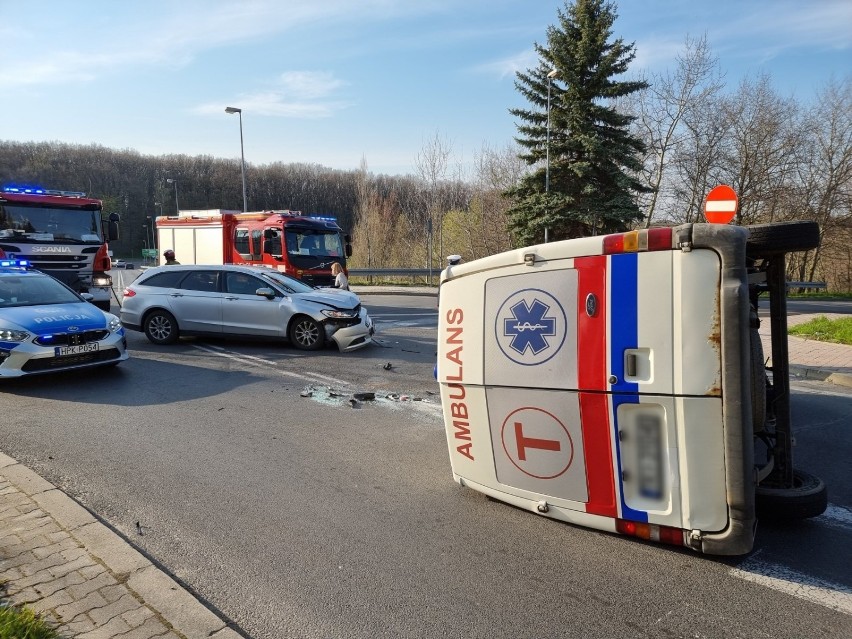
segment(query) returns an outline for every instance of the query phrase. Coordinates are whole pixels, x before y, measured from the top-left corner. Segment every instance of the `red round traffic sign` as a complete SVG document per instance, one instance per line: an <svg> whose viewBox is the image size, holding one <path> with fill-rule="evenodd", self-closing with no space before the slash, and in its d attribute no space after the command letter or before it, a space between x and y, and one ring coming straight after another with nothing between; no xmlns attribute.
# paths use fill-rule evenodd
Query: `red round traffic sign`
<svg viewBox="0 0 852 639"><path fill-rule="evenodd" d="M708 222L719 224L727 224L733 219L736 214L738 206L738 198L736 193L730 186L724 185L720 185L713 188L708 194L704 206L704 214Z"/></svg>

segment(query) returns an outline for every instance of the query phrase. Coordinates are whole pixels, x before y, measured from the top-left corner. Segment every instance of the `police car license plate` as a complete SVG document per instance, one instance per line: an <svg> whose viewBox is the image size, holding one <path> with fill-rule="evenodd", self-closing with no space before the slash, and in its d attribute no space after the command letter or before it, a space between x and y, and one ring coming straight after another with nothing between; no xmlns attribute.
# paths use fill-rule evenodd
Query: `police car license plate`
<svg viewBox="0 0 852 639"><path fill-rule="evenodd" d="M84 353L99 351L99 344L95 342L73 346L55 347L55 356L59 357L63 356L83 354Z"/></svg>

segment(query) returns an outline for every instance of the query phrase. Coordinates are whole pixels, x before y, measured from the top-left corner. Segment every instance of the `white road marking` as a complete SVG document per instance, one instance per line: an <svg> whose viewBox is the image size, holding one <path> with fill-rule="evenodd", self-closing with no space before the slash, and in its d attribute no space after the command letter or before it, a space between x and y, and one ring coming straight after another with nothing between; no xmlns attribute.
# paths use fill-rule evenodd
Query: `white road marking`
<svg viewBox="0 0 852 639"><path fill-rule="evenodd" d="M397 317L429 317L437 319L438 318L438 314L434 312L426 312L422 313L383 313L375 315L371 314L370 317L379 319Z"/></svg>
<svg viewBox="0 0 852 639"><path fill-rule="evenodd" d="M349 383L343 380L322 374L309 372L295 373L285 370L275 368L275 363L267 359L249 355L230 352L220 347L215 346L192 344L193 348L238 361L243 361L246 363L273 368L279 373L286 376L304 380L306 377L310 380L325 383L331 382L340 386L349 387Z"/></svg>
<svg viewBox="0 0 852 639"><path fill-rule="evenodd" d="M812 520L833 528L843 530L852 533L852 510L842 507L829 504L825 512Z"/></svg>
<svg viewBox="0 0 852 639"><path fill-rule="evenodd" d="M739 566L730 571L730 575L759 584L852 616L852 589L840 584L833 583L804 574L782 565L763 561L757 558L761 551L758 551Z"/></svg>

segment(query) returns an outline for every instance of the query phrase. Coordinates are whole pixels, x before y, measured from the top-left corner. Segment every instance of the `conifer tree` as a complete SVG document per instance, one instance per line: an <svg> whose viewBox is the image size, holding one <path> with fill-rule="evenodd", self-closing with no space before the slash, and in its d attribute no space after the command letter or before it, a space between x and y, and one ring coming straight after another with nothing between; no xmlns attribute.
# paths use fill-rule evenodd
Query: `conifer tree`
<svg viewBox="0 0 852 639"><path fill-rule="evenodd" d="M617 81L616 77L624 74L635 56L634 45L612 38L612 26L617 15L613 3L602 0L566 0L565 10L558 10L559 25L547 29L547 47L535 44L539 60L537 67L517 74L515 87L532 104L530 109L511 109L510 113L520 119L517 141L523 149L520 157L537 168L506 193L515 202L509 212L509 226L519 243L524 245L543 241L546 229L551 240L624 230L643 218L634 195L646 189L636 178L644 145L629 134L629 126L633 118L618 112L615 107L617 99L648 86L643 81ZM548 88L550 93L548 142Z"/></svg>

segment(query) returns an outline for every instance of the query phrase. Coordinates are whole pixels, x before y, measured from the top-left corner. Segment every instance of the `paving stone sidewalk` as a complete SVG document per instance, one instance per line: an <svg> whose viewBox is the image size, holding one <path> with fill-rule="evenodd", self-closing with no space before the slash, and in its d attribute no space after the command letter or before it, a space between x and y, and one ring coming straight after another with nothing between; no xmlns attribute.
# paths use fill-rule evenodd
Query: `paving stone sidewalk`
<svg viewBox="0 0 852 639"><path fill-rule="evenodd" d="M57 488L11 458L0 453L0 599L27 606L55 624L64 637L79 639L154 639L238 639L242 636L118 535Z"/></svg>
<svg viewBox="0 0 852 639"><path fill-rule="evenodd" d="M822 380L838 385L852 387L852 346L825 342L788 335L788 359L791 376L809 379ZM804 314L788 316L788 327L807 322L819 316L835 319L848 316L840 314L823 313L821 314ZM771 366L770 321L766 319L761 322L760 333L765 357L769 358L769 363Z"/></svg>

